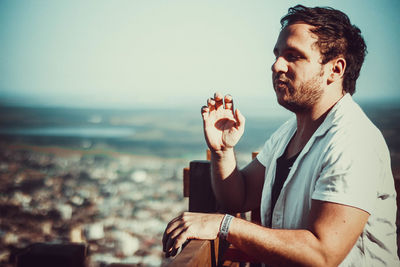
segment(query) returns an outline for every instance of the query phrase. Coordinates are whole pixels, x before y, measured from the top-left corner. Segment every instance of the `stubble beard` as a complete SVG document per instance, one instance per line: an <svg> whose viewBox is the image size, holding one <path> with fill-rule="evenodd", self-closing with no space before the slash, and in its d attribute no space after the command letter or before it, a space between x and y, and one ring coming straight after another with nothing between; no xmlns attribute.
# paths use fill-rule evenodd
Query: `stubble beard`
<svg viewBox="0 0 400 267"><path fill-rule="evenodd" d="M322 77L323 73L321 72L320 74L309 80L303 83L296 89L290 83L286 83L287 89L284 97L278 97L278 103L282 106L291 111L295 113L303 113L309 111L320 99L322 95L323 91L321 84L322 84Z"/></svg>

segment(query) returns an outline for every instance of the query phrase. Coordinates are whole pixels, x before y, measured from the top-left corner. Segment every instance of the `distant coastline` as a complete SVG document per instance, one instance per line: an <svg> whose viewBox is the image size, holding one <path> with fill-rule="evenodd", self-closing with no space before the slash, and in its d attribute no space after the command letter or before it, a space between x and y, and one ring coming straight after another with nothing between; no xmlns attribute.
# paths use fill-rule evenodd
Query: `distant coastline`
<svg viewBox="0 0 400 267"><path fill-rule="evenodd" d="M2 106L0 104L0 143L10 145L23 145L37 147L56 147L75 150L90 151L103 150L145 156L152 156L168 158L189 158L195 155L202 155L206 149L204 141L201 120L198 112L183 112L179 110L147 109L125 110L101 109L90 109ZM382 132L388 144L392 158L393 171L399 176L400 172L400 127L398 123L400 119L400 106L396 105L368 102L362 102L361 106L369 117ZM287 116L269 114L264 117L247 116L245 133L237 148L238 154L248 154L259 149L270 135L289 117Z"/></svg>

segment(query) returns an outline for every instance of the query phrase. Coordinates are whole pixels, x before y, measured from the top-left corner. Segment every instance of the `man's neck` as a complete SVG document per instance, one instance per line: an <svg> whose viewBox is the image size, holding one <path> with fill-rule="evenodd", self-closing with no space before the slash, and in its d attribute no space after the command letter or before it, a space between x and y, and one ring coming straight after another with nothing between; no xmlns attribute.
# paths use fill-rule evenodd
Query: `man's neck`
<svg viewBox="0 0 400 267"><path fill-rule="evenodd" d="M297 123L297 129L295 134L288 146L287 154L287 158L289 158L302 150L309 140L314 133L323 122L329 112L338 101L343 97L343 93L338 93L334 95L322 95L319 101L310 109L306 111L296 113Z"/></svg>

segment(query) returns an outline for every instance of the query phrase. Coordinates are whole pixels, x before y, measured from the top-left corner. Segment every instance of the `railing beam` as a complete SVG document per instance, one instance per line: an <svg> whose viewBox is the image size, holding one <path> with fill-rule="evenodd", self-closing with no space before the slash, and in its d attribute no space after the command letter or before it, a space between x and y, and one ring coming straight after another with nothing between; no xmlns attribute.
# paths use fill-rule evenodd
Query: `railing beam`
<svg viewBox="0 0 400 267"><path fill-rule="evenodd" d="M213 240L191 240L185 247L168 266L169 267L216 267L217 265L216 259L218 258L218 239Z"/></svg>

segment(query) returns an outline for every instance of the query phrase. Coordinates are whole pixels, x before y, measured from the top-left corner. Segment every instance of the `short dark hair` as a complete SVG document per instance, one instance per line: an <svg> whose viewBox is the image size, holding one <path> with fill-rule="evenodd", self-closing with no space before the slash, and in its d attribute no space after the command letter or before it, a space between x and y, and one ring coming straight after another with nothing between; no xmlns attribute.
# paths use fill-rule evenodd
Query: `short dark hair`
<svg viewBox="0 0 400 267"><path fill-rule="evenodd" d="M281 23L282 29L286 26L300 22L308 24L315 27L311 31L319 37L316 43L319 48L322 55L322 64L325 64L331 60L339 56L343 56L346 61L346 67L343 79L343 90L352 95L355 91L356 80L359 76L362 65L367 52L367 48L359 28L351 24L349 17L344 13L338 10L328 7L317 7L311 8L301 5L297 5L288 9L288 14L281 18Z"/></svg>

